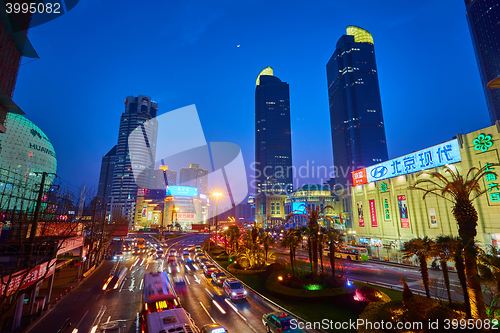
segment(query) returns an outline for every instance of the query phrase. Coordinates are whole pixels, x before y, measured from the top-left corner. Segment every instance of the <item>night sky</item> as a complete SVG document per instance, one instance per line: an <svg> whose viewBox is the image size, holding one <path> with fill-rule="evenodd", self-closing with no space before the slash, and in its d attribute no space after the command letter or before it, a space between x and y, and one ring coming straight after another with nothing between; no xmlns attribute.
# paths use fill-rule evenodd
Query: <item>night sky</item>
<svg viewBox="0 0 500 333"><path fill-rule="evenodd" d="M358 25L373 34L389 153L392 158L449 140L458 133L465 133L489 126L489 118L466 18L464 1L437 0L427 1L188 1L86 0L79 3L73 10L57 19L30 30L29 37L40 58L34 61L23 60L13 100L26 112L26 116L42 129L53 143L58 159L58 175L75 185L97 186L101 159L117 141L119 122L126 96L143 94L151 96L159 105L159 114L192 104L196 105L207 141L228 141L240 145L247 167L254 161L254 102L255 80L262 67L273 66L275 76L290 84L293 162L296 168L306 164L331 166L333 162L326 76L326 65L347 25ZM300 184L316 181L312 178L301 180Z"/></svg>

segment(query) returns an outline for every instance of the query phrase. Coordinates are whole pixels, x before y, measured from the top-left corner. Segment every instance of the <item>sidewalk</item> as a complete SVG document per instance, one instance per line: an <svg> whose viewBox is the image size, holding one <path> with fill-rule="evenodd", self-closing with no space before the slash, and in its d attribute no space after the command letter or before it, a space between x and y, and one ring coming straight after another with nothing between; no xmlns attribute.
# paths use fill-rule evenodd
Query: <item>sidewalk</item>
<svg viewBox="0 0 500 333"><path fill-rule="evenodd" d="M78 269L79 268L68 265L60 269L55 272L54 282L50 300L48 304L50 305L55 303L56 298L59 300L65 295L78 285L77 277L76 277ZM48 287L49 279L45 279L39 291L38 297L46 296L48 292Z"/></svg>

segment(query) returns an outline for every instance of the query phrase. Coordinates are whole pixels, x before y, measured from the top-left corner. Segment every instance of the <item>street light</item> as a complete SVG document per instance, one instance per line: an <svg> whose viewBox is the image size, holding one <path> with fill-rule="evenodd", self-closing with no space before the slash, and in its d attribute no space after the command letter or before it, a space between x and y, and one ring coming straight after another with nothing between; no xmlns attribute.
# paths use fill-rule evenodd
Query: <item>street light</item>
<svg viewBox="0 0 500 333"><path fill-rule="evenodd" d="M218 202L219 196L223 195L219 192L214 192L212 195L216 197L216 207L215 224L215 237L216 235L215 245L217 248L218 236L218 231L217 227L218 223Z"/></svg>

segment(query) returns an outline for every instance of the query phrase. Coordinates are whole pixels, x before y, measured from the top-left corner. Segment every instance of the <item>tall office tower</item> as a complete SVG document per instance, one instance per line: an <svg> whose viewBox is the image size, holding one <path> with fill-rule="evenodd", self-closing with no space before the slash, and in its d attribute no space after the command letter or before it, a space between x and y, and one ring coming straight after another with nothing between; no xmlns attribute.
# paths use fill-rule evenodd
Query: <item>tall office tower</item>
<svg viewBox="0 0 500 333"><path fill-rule="evenodd" d="M500 89L492 89L487 87L488 82L500 76L500 4L498 0L465 0L466 8L466 14L473 43L482 83L492 125L496 120L500 120Z"/></svg>
<svg viewBox="0 0 500 333"><path fill-rule="evenodd" d="M356 26L347 26L347 33L338 40L335 51L326 66L327 74L334 165L336 173L334 183L348 189L351 184L351 172L387 160L388 156L378 79L374 50L373 37L368 31Z"/></svg>
<svg viewBox="0 0 500 333"><path fill-rule="evenodd" d="M23 11L16 13L13 11L9 14L5 11L0 14L0 133L6 133L5 124L7 113L25 114L12 100L14 90L16 83L22 57L37 58L39 57L27 38L27 34L31 20L31 12L23 13ZM16 1L22 5L26 3L29 7L29 1L26 0ZM3 6L1 7L7 9L7 7Z"/></svg>
<svg viewBox="0 0 500 333"><path fill-rule="evenodd" d="M181 168L180 172L180 176L179 183L182 185L198 188L199 193L207 194L208 170L200 168L198 164L190 164L189 168Z"/></svg>
<svg viewBox="0 0 500 333"><path fill-rule="evenodd" d="M117 147L116 145L102 158L101 167L99 180L98 187L97 196L103 198L104 202L109 202L109 198L111 194L112 184L114 171L116 160L116 155Z"/></svg>
<svg viewBox="0 0 500 333"><path fill-rule="evenodd" d="M107 212L115 215L120 214L127 217L133 217L135 201L138 187L145 188L151 188L153 177L154 166L156 151L158 124L155 118L158 110L158 106L156 102L152 101L150 97L143 95L139 95L138 97L128 96L125 102L125 112L121 115L116 156L116 161L111 192L111 202ZM131 134L135 139L129 141Z"/></svg>
<svg viewBox="0 0 500 333"><path fill-rule="evenodd" d="M256 207L256 215L268 215L266 196L282 196L292 192L293 186L290 110L289 85L273 75L272 67L266 67L259 74L256 81L255 100L255 137Z"/></svg>
<svg viewBox="0 0 500 333"><path fill-rule="evenodd" d="M164 174L163 170L159 169L155 169L154 171L152 189L166 189ZM176 185L177 173L176 171L170 170L165 170L166 176L167 174L167 179L169 186Z"/></svg>

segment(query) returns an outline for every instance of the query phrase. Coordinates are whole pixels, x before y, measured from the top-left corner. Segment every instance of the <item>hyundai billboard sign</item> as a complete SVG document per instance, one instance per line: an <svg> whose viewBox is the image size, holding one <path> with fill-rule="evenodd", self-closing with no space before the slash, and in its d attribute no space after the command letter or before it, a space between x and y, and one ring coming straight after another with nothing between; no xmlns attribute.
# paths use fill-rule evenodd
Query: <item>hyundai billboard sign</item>
<svg viewBox="0 0 500 333"><path fill-rule="evenodd" d="M450 141L397 158L362 169L356 171L352 173L353 177L353 185L357 185L376 181L425 170L450 164L457 163L461 161L460 149L457 138Z"/></svg>
<svg viewBox="0 0 500 333"><path fill-rule="evenodd" d="M198 197L198 189L194 187L180 186L169 186L167 192L170 192L170 195L177 196L185 196Z"/></svg>
<svg viewBox="0 0 500 333"><path fill-rule="evenodd" d="M293 213L298 214L304 214L306 210L306 203L304 202L294 202L293 201L292 206Z"/></svg>

